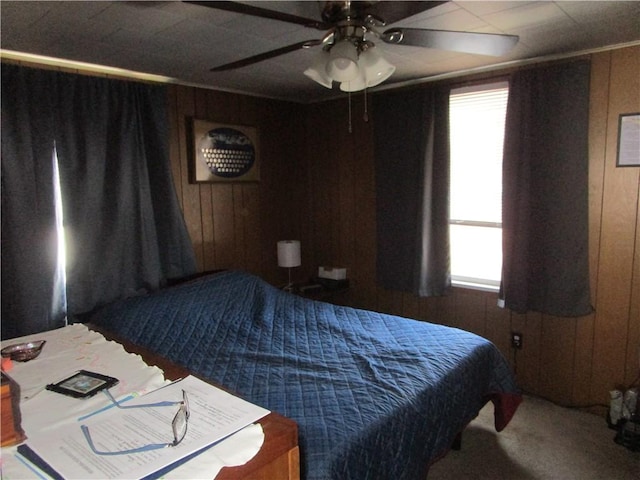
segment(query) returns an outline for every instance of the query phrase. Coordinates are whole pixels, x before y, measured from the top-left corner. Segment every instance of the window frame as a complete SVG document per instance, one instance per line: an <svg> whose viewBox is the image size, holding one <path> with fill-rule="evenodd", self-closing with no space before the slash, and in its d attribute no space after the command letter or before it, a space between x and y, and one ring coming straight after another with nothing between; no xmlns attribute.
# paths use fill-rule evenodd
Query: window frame
<svg viewBox="0 0 640 480"><path fill-rule="evenodd" d="M489 90L496 88L507 88L507 102L508 102L509 76L502 76L470 82L466 82L462 84L456 84L451 86L449 96L464 93L464 89L480 91ZM466 288L470 289L493 292L498 292L500 287L501 279L496 280L485 278L480 278L461 275L455 275L451 271L451 282L454 287ZM502 229L502 222L489 221L469 220L455 218L449 217L449 226L454 225L474 227L497 228ZM506 113L509 104L505 105L505 119ZM504 144L504 132L503 130L503 146Z"/></svg>

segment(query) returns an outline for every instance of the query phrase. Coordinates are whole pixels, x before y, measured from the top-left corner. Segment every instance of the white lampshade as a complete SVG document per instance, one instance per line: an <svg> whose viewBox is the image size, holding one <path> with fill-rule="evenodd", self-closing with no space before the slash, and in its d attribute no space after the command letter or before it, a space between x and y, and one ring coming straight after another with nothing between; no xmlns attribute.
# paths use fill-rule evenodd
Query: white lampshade
<svg viewBox="0 0 640 480"><path fill-rule="evenodd" d="M358 62L360 69L364 70L364 75L367 88L368 87L373 87L383 82L391 76L395 71L396 67L388 62L382 55L376 46L365 49L360 55L359 62Z"/></svg>
<svg viewBox="0 0 640 480"><path fill-rule="evenodd" d="M367 85L365 79L364 73L361 68L357 76L357 77L352 80L340 83L340 89L345 92L352 92L359 91L365 89Z"/></svg>
<svg viewBox="0 0 640 480"><path fill-rule="evenodd" d="M355 79L359 72L357 61L358 61L358 54L356 46L348 40L344 39L338 42L331 48L329 61L326 65L326 73L333 79L340 82L349 81Z"/></svg>
<svg viewBox="0 0 640 480"><path fill-rule="evenodd" d="M277 246L278 266L287 268L296 267L301 265L300 241L296 240L285 240L277 242Z"/></svg>
<svg viewBox="0 0 640 480"><path fill-rule="evenodd" d="M326 72L326 66L330 58L329 52L322 50L315 58L313 64L303 72L305 75L323 86L330 89L332 88L332 80Z"/></svg>

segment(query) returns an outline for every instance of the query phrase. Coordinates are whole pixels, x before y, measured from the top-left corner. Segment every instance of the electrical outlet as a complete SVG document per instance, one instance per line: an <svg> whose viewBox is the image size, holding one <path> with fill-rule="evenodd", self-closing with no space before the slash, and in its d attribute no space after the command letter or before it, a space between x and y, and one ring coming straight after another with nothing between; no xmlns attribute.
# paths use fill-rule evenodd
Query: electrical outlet
<svg viewBox="0 0 640 480"><path fill-rule="evenodd" d="M523 337L521 333L516 332L512 332L511 335L511 340L512 348L517 349L522 349L523 341Z"/></svg>

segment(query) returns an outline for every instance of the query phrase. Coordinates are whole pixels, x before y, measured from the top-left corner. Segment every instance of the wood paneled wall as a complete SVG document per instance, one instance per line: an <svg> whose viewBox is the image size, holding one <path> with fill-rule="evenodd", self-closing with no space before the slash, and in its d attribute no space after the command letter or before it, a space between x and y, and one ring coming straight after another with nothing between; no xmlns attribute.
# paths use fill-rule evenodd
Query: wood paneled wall
<svg viewBox="0 0 640 480"><path fill-rule="evenodd" d="M585 358L580 366L592 365L590 388L591 397L601 394L598 390L604 386L612 387L614 383L627 384L640 375L640 167L616 168L619 115L623 113L640 113L640 47L633 47L593 56L590 138L590 197L591 219L590 226L594 300L596 311L591 323L581 324L579 350L593 349L590 361ZM581 393L579 384L576 393L587 395L586 381Z"/></svg>
<svg viewBox="0 0 640 480"><path fill-rule="evenodd" d="M199 271L234 268L245 270L259 275L275 284L285 282L285 273L277 268L276 244L279 239L300 238L304 210L300 208L299 200L305 190L306 174L300 152L304 137L303 123L299 121L303 110L300 105L191 87L173 85L169 87L170 120L171 124L170 156L178 196L183 209L186 225L194 245ZM189 183L189 135L188 122L191 117L228 124L255 126L259 132L259 152L261 178L259 182L215 183Z"/></svg>

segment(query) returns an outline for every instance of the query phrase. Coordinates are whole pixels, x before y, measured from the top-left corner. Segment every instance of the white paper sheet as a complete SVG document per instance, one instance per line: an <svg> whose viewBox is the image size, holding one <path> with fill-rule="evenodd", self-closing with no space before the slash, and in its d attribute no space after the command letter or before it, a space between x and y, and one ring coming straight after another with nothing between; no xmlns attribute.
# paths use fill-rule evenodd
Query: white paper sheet
<svg viewBox="0 0 640 480"><path fill-rule="evenodd" d="M253 458L263 444L265 437L261 424L257 423L248 426L221 442L204 451L195 458L180 465L160 478L167 480L209 480L214 479L224 467L231 467L243 465ZM2 480L48 479L49 477L22 458L16 451L16 447L2 448L1 464Z"/></svg>
<svg viewBox="0 0 640 480"><path fill-rule="evenodd" d="M150 407L123 410L114 408L69 427L31 436L26 444L56 471L66 479L121 479L142 478L182 459L232 434L265 416L269 411L230 394L190 375L189 377L127 402L126 405L145 404L164 401L181 401L183 390L187 392L190 410L187 433L183 441L177 446L131 454L113 455L97 455L91 450L79 424L84 423L89 429L96 448L101 451L115 452L145 445L171 442L173 438L171 423L178 406Z"/></svg>
<svg viewBox="0 0 640 480"><path fill-rule="evenodd" d="M257 423L248 426L235 434L198 455L197 462L191 461L182 464L162 477L166 480L210 480L218 474L222 468L243 465L253 458L260 449L264 441L264 433L261 425Z"/></svg>

